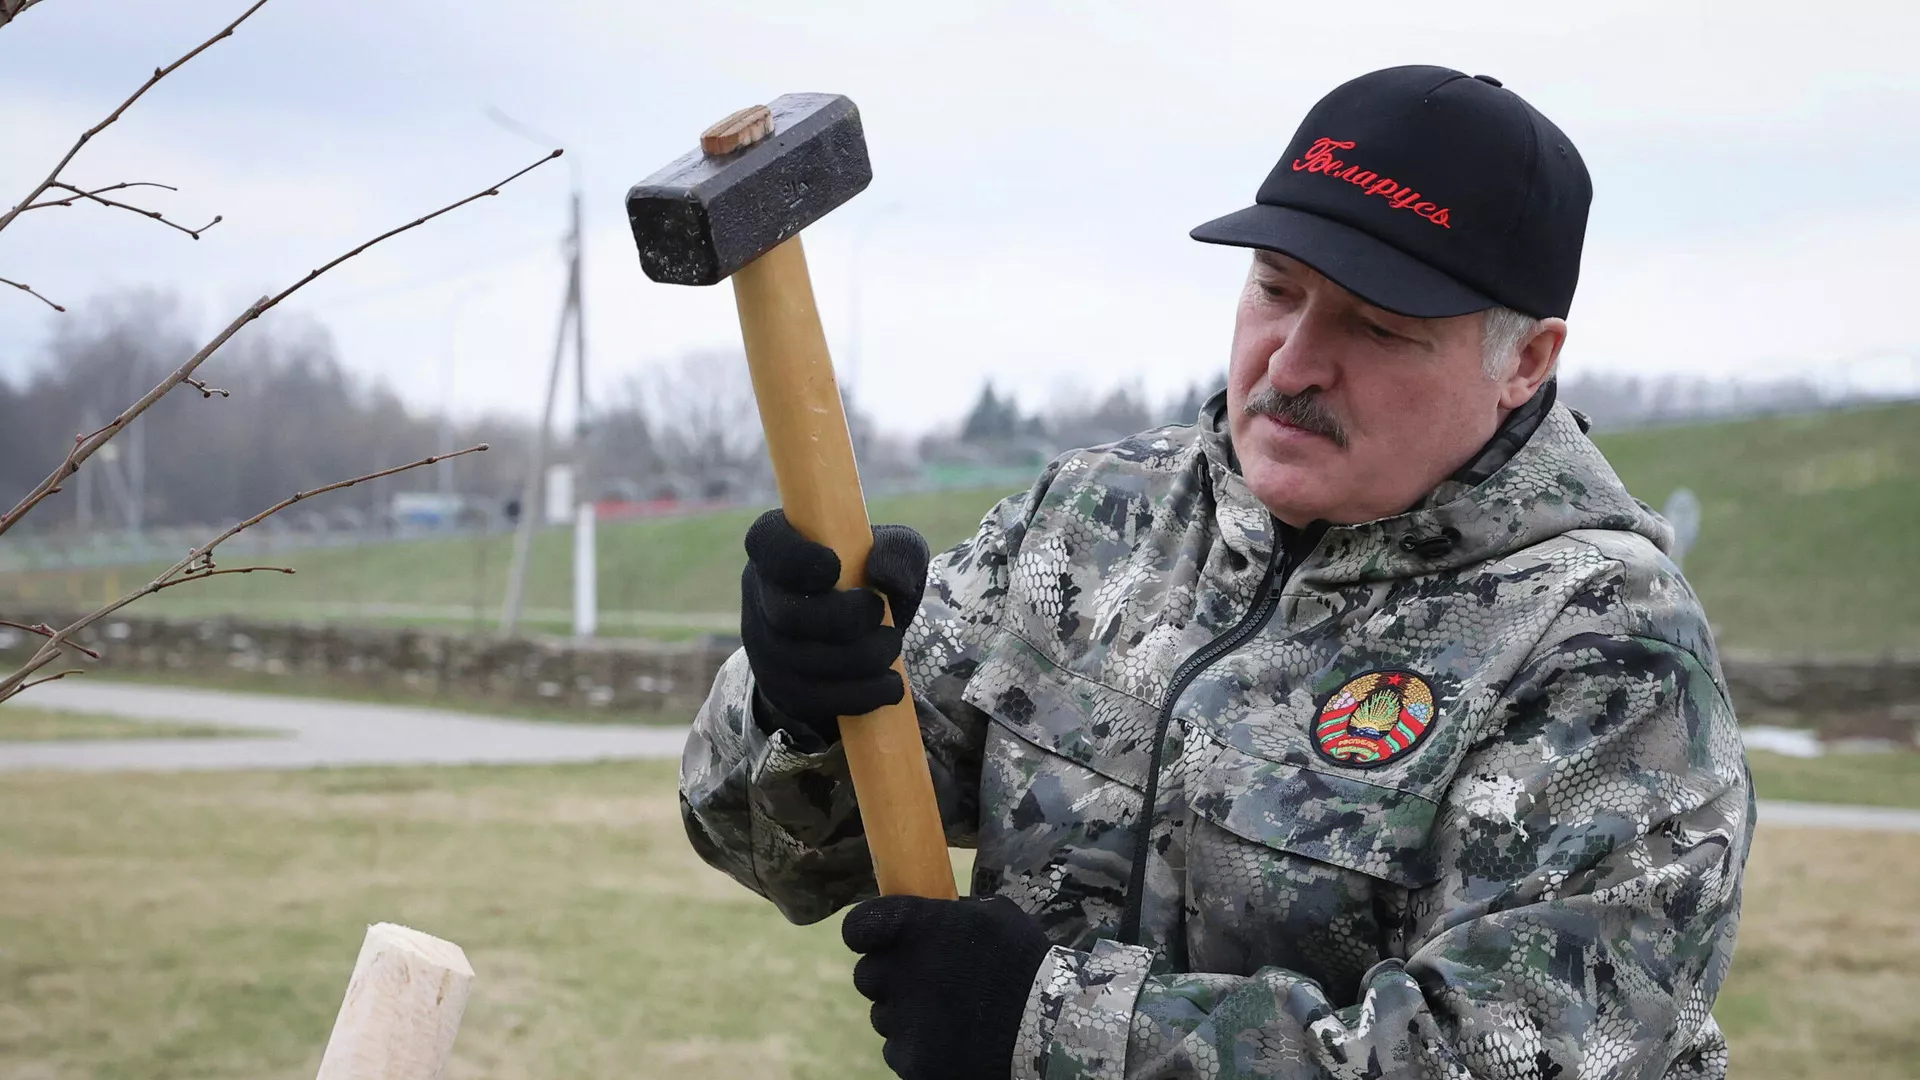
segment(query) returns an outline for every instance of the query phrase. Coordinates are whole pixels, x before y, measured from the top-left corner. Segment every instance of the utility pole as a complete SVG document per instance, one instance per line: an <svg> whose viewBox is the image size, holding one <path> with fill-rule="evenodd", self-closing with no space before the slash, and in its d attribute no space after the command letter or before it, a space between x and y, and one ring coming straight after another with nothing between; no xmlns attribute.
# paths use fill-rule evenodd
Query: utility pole
<svg viewBox="0 0 1920 1080"><path fill-rule="evenodd" d="M570 320L576 318L579 277L577 236L570 236L570 269L554 346L542 418L522 492L520 513L499 630L502 637L515 634L522 613L525 575L537 516L544 516L543 509L535 506L544 472Z"/></svg>
<svg viewBox="0 0 1920 1080"><path fill-rule="evenodd" d="M525 577L536 520L535 498L540 492L567 340L571 329L575 355L576 411L573 447L574 530L573 561L573 633L578 638L591 638L597 630L597 598L594 490L590 480L590 437L583 301L583 234L581 180L576 157L568 157L572 178L569 232L566 247L569 265L567 286L557 330L541 424L523 489L507 588L499 629L502 637L516 632L523 611ZM489 111L495 122L526 137L551 145L558 142L494 110Z"/></svg>

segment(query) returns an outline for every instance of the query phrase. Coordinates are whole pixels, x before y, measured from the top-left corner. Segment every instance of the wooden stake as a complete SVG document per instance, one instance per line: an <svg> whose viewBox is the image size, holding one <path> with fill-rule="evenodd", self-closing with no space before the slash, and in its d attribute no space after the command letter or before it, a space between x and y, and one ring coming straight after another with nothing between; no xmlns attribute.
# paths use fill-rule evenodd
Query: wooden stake
<svg viewBox="0 0 1920 1080"><path fill-rule="evenodd" d="M747 359L783 508L791 524L803 535L836 551L842 566L839 588L862 588L872 535L842 402L828 354L799 237L795 235L732 275ZM863 716L841 718L840 730L881 893L951 899L958 895L911 696L899 704ZM896 657L893 668L905 679L904 663Z"/></svg>
<svg viewBox="0 0 1920 1080"><path fill-rule="evenodd" d="M316 1080L440 1080L447 1065L469 993L473 972L459 946L402 926L384 923L369 926Z"/></svg>

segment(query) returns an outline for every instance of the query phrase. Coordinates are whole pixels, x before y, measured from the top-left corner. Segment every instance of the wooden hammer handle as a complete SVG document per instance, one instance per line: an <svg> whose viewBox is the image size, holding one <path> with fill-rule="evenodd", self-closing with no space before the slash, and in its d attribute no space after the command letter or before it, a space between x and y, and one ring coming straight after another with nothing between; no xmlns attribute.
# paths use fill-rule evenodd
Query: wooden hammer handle
<svg viewBox="0 0 1920 1080"><path fill-rule="evenodd" d="M739 270L732 277L748 363L781 500L788 520L805 537L834 549L841 563L840 589L862 587L872 536L843 407L822 330L799 237L795 235ZM899 704L840 721L841 734L881 894L950 899L958 895L911 695ZM904 664L897 657L893 667L905 681Z"/></svg>

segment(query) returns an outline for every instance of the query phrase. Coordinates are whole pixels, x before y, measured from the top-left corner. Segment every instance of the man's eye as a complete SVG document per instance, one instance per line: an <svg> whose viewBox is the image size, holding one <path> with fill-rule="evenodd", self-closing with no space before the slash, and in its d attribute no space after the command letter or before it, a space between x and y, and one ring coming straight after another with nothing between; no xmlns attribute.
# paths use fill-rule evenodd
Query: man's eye
<svg viewBox="0 0 1920 1080"><path fill-rule="evenodd" d="M1364 322L1364 326L1369 335L1382 342L1393 341L1399 339L1399 335L1388 329L1376 323L1370 322Z"/></svg>

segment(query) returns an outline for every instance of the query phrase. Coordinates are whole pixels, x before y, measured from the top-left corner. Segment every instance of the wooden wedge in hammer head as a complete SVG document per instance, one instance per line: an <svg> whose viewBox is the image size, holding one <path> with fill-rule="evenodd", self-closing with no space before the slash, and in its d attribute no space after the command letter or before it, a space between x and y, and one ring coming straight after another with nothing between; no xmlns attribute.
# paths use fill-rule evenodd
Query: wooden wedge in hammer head
<svg viewBox="0 0 1920 1080"><path fill-rule="evenodd" d="M723 280L864 190L871 180L871 169L859 113L853 102L843 95L803 93L783 95L769 104L741 110L707 130L701 145L633 187L627 197L627 210L644 272L653 280L670 284L711 285Z"/></svg>
<svg viewBox="0 0 1920 1080"><path fill-rule="evenodd" d="M872 537L844 412L807 272L799 232L868 186L872 175L857 109L839 95L793 94L730 115L703 133L700 146L630 190L626 204L644 271L655 281L696 286L732 280L754 391L784 512L797 532L833 550L840 560L840 589L861 588ZM912 698L863 716L841 718L842 741L881 893L953 898L955 885ZM896 657L893 669L905 680L904 664Z"/></svg>

